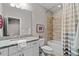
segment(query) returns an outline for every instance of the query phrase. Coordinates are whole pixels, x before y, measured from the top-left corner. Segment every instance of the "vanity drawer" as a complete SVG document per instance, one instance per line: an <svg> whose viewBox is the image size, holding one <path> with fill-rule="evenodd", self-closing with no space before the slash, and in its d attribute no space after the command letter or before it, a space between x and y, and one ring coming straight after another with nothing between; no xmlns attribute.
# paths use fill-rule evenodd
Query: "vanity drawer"
<svg viewBox="0 0 79 59"><path fill-rule="evenodd" d="M39 44L39 42L37 41L32 41L34 42L30 42L31 46L33 46Z"/></svg>
<svg viewBox="0 0 79 59"><path fill-rule="evenodd" d="M25 50L31 47L31 43L26 43L26 46L21 49ZM20 48L19 47L19 49L20 49Z"/></svg>
<svg viewBox="0 0 79 59"><path fill-rule="evenodd" d="M9 55L11 55L17 52L18 52L18 45L13 46L9 47Z"/></svg>
<svg viewBox="0 0 79 59"><path fill-rule="evenodd" d="M0 56L8 56L8 48L3 48L5 49L0 49Z"/></svg>

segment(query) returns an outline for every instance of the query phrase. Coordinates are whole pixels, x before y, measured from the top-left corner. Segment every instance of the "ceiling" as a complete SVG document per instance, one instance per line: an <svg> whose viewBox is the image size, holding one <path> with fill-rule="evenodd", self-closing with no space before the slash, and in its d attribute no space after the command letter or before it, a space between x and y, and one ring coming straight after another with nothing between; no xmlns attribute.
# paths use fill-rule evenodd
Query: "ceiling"
<svg viewBox="0 0 79 59"><path fill-rule="evenodd" d="M58 10L62 9L62 3L39 3L39 5L53 12L57 12Z"/></svg>

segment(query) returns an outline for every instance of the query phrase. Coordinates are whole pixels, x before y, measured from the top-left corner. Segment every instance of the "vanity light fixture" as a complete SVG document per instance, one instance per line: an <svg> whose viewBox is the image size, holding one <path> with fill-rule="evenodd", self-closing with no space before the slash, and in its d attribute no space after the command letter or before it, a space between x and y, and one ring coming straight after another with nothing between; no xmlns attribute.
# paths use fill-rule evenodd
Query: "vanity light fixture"
<svg viewBox="0 0 79 59"><path fill-rule="evenodd" d="M16 4L15 7L17 8L21 8L20 4Z"/></svg>
<svg viewBox="0 0 79 59"><path fill-rule="evenodd" d="M21 9L25 9L26 5L26 3L10 3L10 6L13 7L20 8Z"/></svg>

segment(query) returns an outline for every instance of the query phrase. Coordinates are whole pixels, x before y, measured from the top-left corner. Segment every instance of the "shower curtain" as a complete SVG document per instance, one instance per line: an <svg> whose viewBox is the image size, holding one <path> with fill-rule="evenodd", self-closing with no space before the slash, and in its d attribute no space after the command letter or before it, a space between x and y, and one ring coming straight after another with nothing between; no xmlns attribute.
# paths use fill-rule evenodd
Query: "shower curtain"
<svg viewBox="0 0 79 59"><path fill-rule="evenodd" d="M62 34L63 40L63 54L66 56L74 56L78 55L77 48L77 44L78 42L77 43L78 39L77 36L78 38L78 33L77 35L78 31L78 27L79 15L79 4L77 3L64 3L63 6L63 36Z"/></svg>

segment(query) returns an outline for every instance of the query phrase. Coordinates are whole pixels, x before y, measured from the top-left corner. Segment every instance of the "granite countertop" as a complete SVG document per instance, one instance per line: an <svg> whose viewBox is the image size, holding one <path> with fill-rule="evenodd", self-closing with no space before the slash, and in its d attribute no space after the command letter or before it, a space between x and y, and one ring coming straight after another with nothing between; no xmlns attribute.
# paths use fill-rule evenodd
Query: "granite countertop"
<svg viewBox="0 0 79 59"><path fill-rule="evenodd" d="M0 37L0 41L3 40L13 39L18 38L18 39L21 38L32 37L34 36L32 35L24 35L18 36L19 35L15 36L8 36Z"/></svg>
<svg viewBox="0 0 79 59"><path fill-rule="evenodd" d="M0 48L6 46L17 44L24 42L30 42L34 41L39 40L39 38L33 37L22 37L24 38L19 38L19 41L18 38L14 38L9 40L1 40L0 43Z"/></svg>

